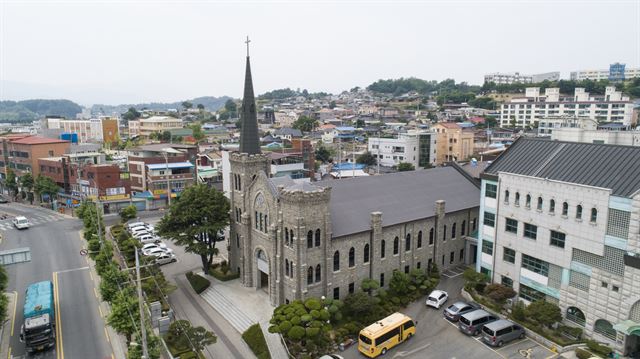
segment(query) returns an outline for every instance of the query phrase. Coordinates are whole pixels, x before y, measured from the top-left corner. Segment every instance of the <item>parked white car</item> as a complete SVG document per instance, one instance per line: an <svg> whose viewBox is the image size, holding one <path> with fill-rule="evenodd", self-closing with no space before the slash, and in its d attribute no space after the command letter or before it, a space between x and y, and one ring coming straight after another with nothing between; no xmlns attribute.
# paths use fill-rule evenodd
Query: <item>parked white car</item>
<svg viewBox="0 0 640 359"><path fill-rule="evenodd" d="M448 296L447 292L440 290L434 290L429 295L426 301L426 305L438 309L448 300Z"/></svg>
<svg viewBox="0 0 640 359"><path fill-rule="evenodd" d="M143 252L143 255L148 256L155 256L165 254L173 254L173 250L169 248L153 248L155 249L151 249L145 252Z"/></svg>
<svg viewBox="0 0 640 359"><path fill-rule="evenodd" d="M140 242L145 244L148 243L157 243L161 241L159 237L149 234L147 234L136 238L140 241Z"/></svg>
<svg viewBox="0 0 640 359"><path fill-rule="evenodd" d="M170 263L178 261L174 253L165 253L156 256L155 261L156 264L161 265Z"/></svg>
<svg viewBox="0 0 640 359"><path fill-rule="evenodd" d="M140 230L142 231L133 232L132 235L134 238L138 238L147 235L152 235L152 233L146 230Z"/></svg>
<svg viewBox="0 0 640 359"><path fill-rule="evenodd" d="M141 249L141 250L143 253L154 248L162 248L166 249L167 247L165 243L159 242L161 243L148 243L143 245Z"/></svg>
<svg viewBox="0 0 640 359"><path fill-rule="evenodd" d="M132 222L127 224L127 228L130 230L134 228L135 227L145 226L147 224L143 222Z"/></svg>
<svg viewBox="0 0 640 359"><path fill-rule="evenodd" d="M13 225L18 229L25 229L29 228L31 224L27 218L23 216L16 216L12 221Z"/></svg>

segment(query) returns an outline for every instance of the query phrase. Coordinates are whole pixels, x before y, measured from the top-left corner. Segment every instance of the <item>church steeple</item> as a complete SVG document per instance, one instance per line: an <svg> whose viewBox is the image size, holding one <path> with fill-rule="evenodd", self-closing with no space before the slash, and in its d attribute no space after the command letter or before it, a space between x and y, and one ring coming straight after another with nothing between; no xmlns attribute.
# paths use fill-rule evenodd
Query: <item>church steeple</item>
<svg viewBox="0 0 640 359"><path fill-rule="evenodd" d="M249 40L248 36L246 41L247 47L246 67L244 91L244 95L242 103L242 108L240 120L241 124L240 139L240 146L239 150L241 153L254 154L261 154L258 131L256 108L251 75L249 51Z"/></svg>

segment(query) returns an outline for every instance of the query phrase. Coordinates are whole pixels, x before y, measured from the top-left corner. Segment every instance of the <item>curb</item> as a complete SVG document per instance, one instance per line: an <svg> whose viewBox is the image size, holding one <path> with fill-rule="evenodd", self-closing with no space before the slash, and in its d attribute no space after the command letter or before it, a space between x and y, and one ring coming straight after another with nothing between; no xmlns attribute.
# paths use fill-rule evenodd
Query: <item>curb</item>
<svg viewBox="0 0 640 359"><path fill-rule="evenodd" d="M14 323L15 318L14 313L17 307L16 299L17 295L17 292L5 292L9 300L7 308L7 318L4 323L0 326L0 358L8 358L10 354L10 346L11 328Z"/></svg>

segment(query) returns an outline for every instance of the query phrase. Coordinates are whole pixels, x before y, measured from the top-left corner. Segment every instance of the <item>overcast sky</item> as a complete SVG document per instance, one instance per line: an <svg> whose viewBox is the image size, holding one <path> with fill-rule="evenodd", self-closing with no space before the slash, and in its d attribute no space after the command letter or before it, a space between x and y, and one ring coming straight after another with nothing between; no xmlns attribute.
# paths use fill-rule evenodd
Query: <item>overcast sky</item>
<svg viewBox="0 0 640 359"><path fill-rule="evenodd" d="M203 96L242 96L247 34L251 39L251 56L255 93L288 87L336 93L357 86L365 86L381 78L414 77L439 80L448 78L481 85L484 73L517 71L527 74L558 71L567 79L571 70L608 68L611 62L624 62L629 67L640 67L640 0L620 1L282 1L275 2L209 1L12 1L0 0L0 100L17 100L31 98L67 98L84 105L97 103L112 104L152 101L168 102Z"/></svg>

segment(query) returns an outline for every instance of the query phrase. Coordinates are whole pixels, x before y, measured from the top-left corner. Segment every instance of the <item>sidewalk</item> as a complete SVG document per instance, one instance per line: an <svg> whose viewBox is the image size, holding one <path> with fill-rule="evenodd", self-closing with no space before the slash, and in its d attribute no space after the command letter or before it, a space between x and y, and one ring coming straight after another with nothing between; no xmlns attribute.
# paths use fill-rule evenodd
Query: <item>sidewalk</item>
<svg viewBox="0 0 640 359"><path fill-rule="evenodd" d="M13 321L16 303L16 299L17 293L13 292L5 292L9 300L7 308L7 318L4 323L0 323L0 332L0 358L9 358L10 340Z"/></svg>
<svg viewBox="0 0 640 359"><path fill-rule="evenodd" d="M269 333L268 330L274 307L269 302L268 294L263 291L252 288L243 287L238 279L225 282L220 281L211 276L206 276L211 282L211 286L201 294L202 298L233 326L239 333L243 333L247 328L255 323L259 323L265 337L272 358L287 358L288 356L285 348L278 334ZM202 271L198 274L203 275Z"/></svg>
<svg viewBox="0 0 640 359"><path fill-rule="evenodd" d="M176 319L185 319L190 321L193 326L201 326L213 332L217 337L217 342L205 348L204 355L208 358L251 358L255 356L241 337L234 329L218 312L210 310L206 301L195 293L191 287L184 274L178 274L173 278L178 289L169 294L169 298L176 315Z"/></svg>

